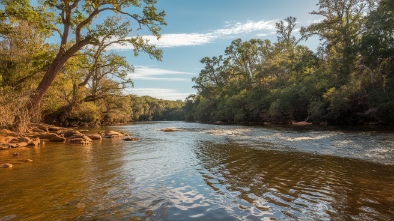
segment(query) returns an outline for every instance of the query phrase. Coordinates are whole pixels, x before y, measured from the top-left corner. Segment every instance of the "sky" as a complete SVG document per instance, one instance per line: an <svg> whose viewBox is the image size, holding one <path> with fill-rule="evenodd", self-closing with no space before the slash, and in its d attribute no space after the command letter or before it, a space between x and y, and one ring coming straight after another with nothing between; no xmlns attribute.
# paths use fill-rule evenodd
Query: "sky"
<svg viewBox="0 0 394 221"><path fill-rule="evenodd" d="M319 19L316 15L311 15L310 12L318 9L318 0L159 0L155 7L160 11L164 10L166 14L165 20L168 25L162 26L161 37L158 41L151 36L145 36L150 42L163 51L162 61L158 61L141 52L136 58L133 54L132 48L125 46L115 46L111 49L126 57L127 61L136 69L129 75L134 83L134 87L125 89L125 93L131 93L141 96L146 95L167 100L183 100L191 94L195 94L197 92L192 88L194 84L191 79L197 76L203 67L200 61L203 57L223 56L225 48L229 46L234 39L241 38L244 42L253 38L268 39L273 42L277 42L275 23L290 16L297 17L297 24L296 29L306 26ZM308 46L312 51L318 47L318 40L313 38L301 44Z"/></svg>

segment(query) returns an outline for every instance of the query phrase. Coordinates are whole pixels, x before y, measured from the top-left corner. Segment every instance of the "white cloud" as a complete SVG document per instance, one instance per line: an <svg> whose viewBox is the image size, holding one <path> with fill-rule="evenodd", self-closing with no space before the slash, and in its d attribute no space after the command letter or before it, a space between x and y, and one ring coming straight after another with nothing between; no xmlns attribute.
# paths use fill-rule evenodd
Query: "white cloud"
<svg viewBox="0 0 394 221"><path fill-rule="evenodd" d="M124 92L134 94L140 96L149 96L161 99L168 100L184 100L188 95L189 97L190 93L181 93L174 89L158 88L129 88Z"/></svg>
<svg viewBox="0 0 394 221"><path fill-rule="evenodd" d="M160 48L178 47L185 46L192 46L201 45L205 44L212 43L217 39L225 37L235 37L238 35L247 34L253 32L260 31L270 31L275 30L275 23L277 20L266 21L263 20L259 21L235 22L226 22L225 27L226 28L214 30L210 32L204 33L190 33L168 34L162 34L159 40L154 36L142 36L149 41L149 43L156 46ZM129 44L123 45L115 44L110 46L112 50L118 50L133 49L133 46Z"/></svg>
<svg viewBox="0 0 394 221"><path fill-rule="evenodd" d="M200 45L213 42L215 38L215 36L214 36L209 33L204 34L194 33L182 33L180 34L163 34L159 40L154 36L145 36L144 38L149 40L149 43L155 45L160 48L176 47L185 46L189 46Z"/></svg>
<svg viewBox="0 0 394 221"><path fill-rule="evenodd" d="M219 37L225 35L232 35L249 33L251 32L265 30L271 30L275 29L275 24L276 20L269 21L265 21L264 20L260 21L248 21L244 23L238 22L237 22L232 25L227 24L228 28L223 29L219 29L213 32L213 34Z"/></svg>
<svg viewBox="0 0 394 221"><path fill-rule="evenodd" d="M256 36L261 37L265 37L269 35L270 34L256 34Z"/></svg>
<svg viewBox="0 0 394 221"><path fill-rule="evenodd" d="M194 74L193 73L185 72L155 68L143 66L136 66L134 72L129 74L129 77L134 80L134 79L147 80L172 81L181 81L190 82L190 75ZM176 76L183 75L189 75L185 78L177 77L171 77L171 75L178 75ZM166 76L164 77L159 77L161 76Z"/></svg>

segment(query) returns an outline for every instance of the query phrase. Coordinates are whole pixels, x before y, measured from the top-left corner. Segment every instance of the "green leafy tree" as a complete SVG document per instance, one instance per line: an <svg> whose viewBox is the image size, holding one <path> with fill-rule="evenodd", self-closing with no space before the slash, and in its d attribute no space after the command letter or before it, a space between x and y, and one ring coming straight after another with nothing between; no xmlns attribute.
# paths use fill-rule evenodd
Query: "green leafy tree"
<svg viewBox="0 0 394 221"><path fill-rule="evenodd" d="M127 37L133 31L132 27L135 26L134 32L145 29L155 36L159 37L160 26L165 25L164 18L165 13L156 11L155 5L156 1L148 0L135 1L137 0L116 1L64 0L60 1L54 0L41 0L38 7L32 7L24 0L24 5L35 14L40 14L40 12L44 12L52 16L45 19L41 16L38 20L43 22L43 28L50 31L59 33L60 42L59 46L44 75L31 97L30 109L33 113L37 112L40 102L57 75L69 59L79 51L87 48L87 46L97 46L103 38L110 39L110 42L115 42L119 44L123 44L128 43L133 45L135 54L141 51L143 51L158 59L161 59L161 51L156 49L140 36L132 37ZM7 13L23 20L26 16L18 1L3 0L2 2L6 9ZM115 17L119 18L118 22L114 25Z"/></svg>

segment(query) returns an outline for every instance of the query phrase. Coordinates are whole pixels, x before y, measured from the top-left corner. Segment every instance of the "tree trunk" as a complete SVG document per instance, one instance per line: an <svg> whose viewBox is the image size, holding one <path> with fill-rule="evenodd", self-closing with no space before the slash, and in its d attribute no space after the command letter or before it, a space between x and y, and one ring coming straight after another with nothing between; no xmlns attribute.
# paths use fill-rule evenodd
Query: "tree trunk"
<svg viewBox="0 0 394 221"><path fill-rule="evenodd" d="M60 50L56 57L52 63L49 67L40 83L33 94L30 97L30 102L26 105L28 105L28 109L33 121L37 121L38 120L40 104L45 94L57 75L68 59L85 46L90 43L91 38L85 38L85 39L73 45L73 46L63 53Z"/></svg>

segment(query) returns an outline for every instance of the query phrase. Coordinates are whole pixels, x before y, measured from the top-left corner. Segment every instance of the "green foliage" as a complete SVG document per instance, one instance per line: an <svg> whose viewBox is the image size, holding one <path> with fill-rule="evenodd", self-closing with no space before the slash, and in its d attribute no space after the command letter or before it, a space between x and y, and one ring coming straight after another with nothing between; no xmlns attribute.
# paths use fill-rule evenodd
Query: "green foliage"
<svg viewBox="0 0 394 221"><path fill-rule="evenodd" d="M301 28L302 39L296 39L292 33L296 27L296 18L290 17L276 23L278 42L272 43L267 40L254 39L244 42L240 39L234 40L221 56L201 59L205 66L194 80L198 94L186 101L185 114L187 120L236 122L251 121L257 122L264 121L279 123L286 123L290 121L307 121L317 124L360 124L374 122L390 124L394 123L393 99L394 101L394 0L373 1L363 0L342 1L338 0L319 0L318 9L310 13L324 17L319 22ZM321 43L316 53L298 43L314 35L319 35Z"/></svg>
<svg viewBox="0 0 394 221"><path fill-rule="evenodd" d="M175 101L171 101L154 98L148 96L144 96L140 97L132 96L131 99L132 104L131 105L133 114L132 119L134 121L160 121L165 120L169 121L184 120L185 116L184 117L183 107L185 103L179 100Z"/></svg>
<svg viewBox="0 0 394 221"><path fill-rule="evenodd" d="M165 13L158 11L155 6L156 1L148 0L99 1L93 0L82 1L66 0L61 1L51 0L39 0L33 3L27 0L16 1L6 0L0 0L0 89L9 88L18 92L27 91L31 92L29 102L24 102L25 107L21 108L31 117L41 111L48 121L56 121L60 124L65 124L69 121L75 124L82 122L90 124L97 122L106 123L123 123L128 121L132 118L130 114L131 106L130 102L124 102L125 106L121 106L112 100L116 99L123 100L122 89L133 85L129 77L134 68L126 62L126 58L107 51L110 46L127 44L132 46L135 56L142 52L147 53L150 57L160 60L163 52L137 34L142 31L146 34L151 34L159 38L161 26L166 25L164 19ZM57 44L47 43L52 42L58 37ZM129 37L132 32L135 37Z"/></svg>

